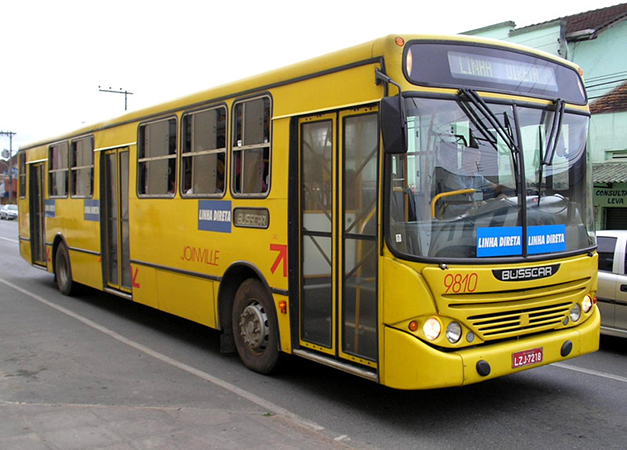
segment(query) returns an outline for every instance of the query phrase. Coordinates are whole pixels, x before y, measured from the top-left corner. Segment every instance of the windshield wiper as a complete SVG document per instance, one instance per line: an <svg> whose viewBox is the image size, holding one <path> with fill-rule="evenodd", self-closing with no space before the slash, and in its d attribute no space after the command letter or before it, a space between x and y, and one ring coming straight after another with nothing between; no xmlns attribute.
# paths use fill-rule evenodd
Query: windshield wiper
<svg viewBox="0 0 627 450"><path fill-rule="evenodd" d="M539 124L538 136L539 140L539 155L541 163L539 164L538 173L537 190L538 188L537 195L537 205L540 205L541 196L543 184L543 169L545 164L544 161L545 152L544 151L544 143L542 137L542 128Z"/></svg>
<svg viewBox="0 0 627 450"><path fill-rule="evenodd" d="M546 146L544 154L544 158L542 158L541 165L552 165L553 160L557 147L561 130L564 113L565 105L564 101L560 99L556 99L554 113L550 133L547 139Z"/></svg>
<svg viewBox="0 0 627 450"><path fill-rule="evenodd" d="M538 170L538 197L537 204L539 207L542 194L542 190L544 182L543 175L543 167L552 165L553 159L556 152L562 125L562 121L564 114L565 105L564 101L560 99L556 99L554 103L555 105L554 114L549 135L547 136L546 147L544 144L542 137L542 130L540 125L539 128L539 148L540 164Z"/></svg>
<svg viewBox="0 0 627 450"><path fill-rule="evenodd" d="M474 90L465 88L459 90L459 95L468 99L482 115L486 118L488 122L493 128L499 137L503 140L513 153L518 154L520 150L514 138L512 128L507 115L505 115L505 127L500 123L497 117L485 102ZM475 111L470 111L472 117L482 133L496 149L496 139L485 123L480 119ZM490 135L491 139L487 138L486 133Z"/></svg>
<svg viewBox="0 0 627 450"><path fill-rule="evenodd" d="M483 140L487 142L496 150L498 150L497 145L498 142L497 139L483 122L479 116L476 111L466 105L465 102L460 102L460 106L461 108L471 121L477 128L483 137L482 141Z"/></svg>
<svg viewBox="0 0 627 450"><path fill-rule="evenodd" d="M514 134L512 125L510 121L509 117L506 112L503 112L503 118L505 126L505 128L508 134L514 143Z"/></svg>

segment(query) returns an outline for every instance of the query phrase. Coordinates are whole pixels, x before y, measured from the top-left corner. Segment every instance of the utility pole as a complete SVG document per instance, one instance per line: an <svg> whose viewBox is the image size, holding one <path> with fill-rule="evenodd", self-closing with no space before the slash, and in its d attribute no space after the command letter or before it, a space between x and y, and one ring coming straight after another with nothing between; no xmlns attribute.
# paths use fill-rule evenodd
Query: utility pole
<svg viewBox="0 0 627 450"><path fill-rule="evenodd" d="M102 89L99 85L99 91L101 92L114 93L124 94L125 102L125 112L127 109L127 99L128 95L133 95L133 93L126 90L122 90L122 88L121 87L119 91L113 90L110 86L108 90L106 89Z"/></svg>
<svg viewBox="0 0 627 450"><path fill-rule="evenodd" d="M8 168L9 176L9 204L13 204L13 179L12 172L13 174L12 165L12 138L17 133L10 131L0 131L0 135L8 136L10 141L9 152L9 159L8 157L9 165L9 170Z"/></svg>

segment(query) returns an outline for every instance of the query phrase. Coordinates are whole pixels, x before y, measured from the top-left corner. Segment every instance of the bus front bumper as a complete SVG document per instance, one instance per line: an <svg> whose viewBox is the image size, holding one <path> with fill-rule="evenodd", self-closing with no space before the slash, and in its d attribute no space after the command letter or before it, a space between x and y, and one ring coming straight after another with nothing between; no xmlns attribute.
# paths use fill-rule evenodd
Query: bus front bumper
<svg viewBox="0 0 627 450"><path fill-rule="evenodd" d="M598 350L599 346L600 314L595 305L595 312L588 319L578 327L531 336L516 340L484 345L452 352L443 352L424 343L408 333L389 327L385 328L384 363L380 381L387 386L399 389L426 389L467 385L572 358ZM514 355L532 351L542 349L542 359L521 367L513 368Z"/></svg>

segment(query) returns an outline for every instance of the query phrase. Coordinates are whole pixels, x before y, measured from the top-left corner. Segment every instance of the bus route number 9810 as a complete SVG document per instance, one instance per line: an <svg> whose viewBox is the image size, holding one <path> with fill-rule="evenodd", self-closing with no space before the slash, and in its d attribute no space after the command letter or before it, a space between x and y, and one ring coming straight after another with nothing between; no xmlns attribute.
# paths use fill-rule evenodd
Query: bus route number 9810
<svg viewBox="0 0 627 450"><path fill-rule="evenodd" d="M471 293L476 290L478 282L478 274L474 272L465 274L458 273L452 274L447 274L444 278L445 293L452 293L456 294L461 293Z"/></svg>

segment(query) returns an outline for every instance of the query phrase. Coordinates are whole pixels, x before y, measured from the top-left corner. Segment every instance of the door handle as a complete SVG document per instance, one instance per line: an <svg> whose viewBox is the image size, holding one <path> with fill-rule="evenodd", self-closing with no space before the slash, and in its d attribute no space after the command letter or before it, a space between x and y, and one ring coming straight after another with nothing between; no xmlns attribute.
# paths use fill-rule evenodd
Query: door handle
<svg viewBox="0 0 627 450"><path fill-rule="evenodd" d="M625 284L621 284L620 287L620 291L623 292L627 292L627 285Z"/></svg>

